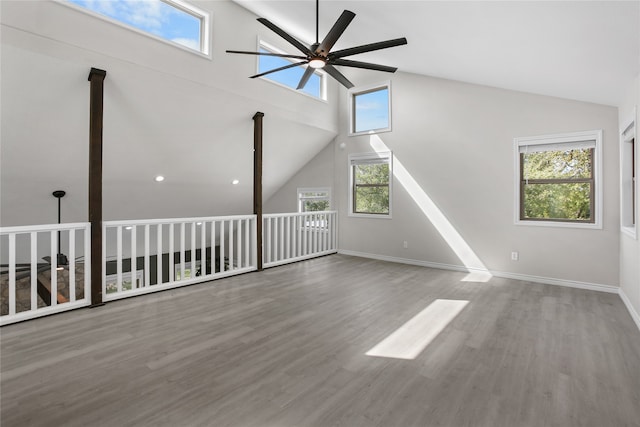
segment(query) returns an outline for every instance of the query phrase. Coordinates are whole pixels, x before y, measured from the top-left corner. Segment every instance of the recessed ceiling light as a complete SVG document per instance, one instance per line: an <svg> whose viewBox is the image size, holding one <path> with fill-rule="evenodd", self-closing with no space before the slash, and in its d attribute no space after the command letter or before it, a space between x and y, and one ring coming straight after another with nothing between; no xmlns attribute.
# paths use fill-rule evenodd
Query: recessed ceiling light
<svg viewBox="0 0 640 427"><path fill-rule="evenodd" d="M161 182L165 180L165 177L161 175L159 175L154 178L154 180L157 182Z"/></svg>
<svg viewBox="0 0 640 427"><path fill-rule="evenodd" d="M232 182L233 185L235 185L239 184L239 180L238 179L234 179Z"/></svg>
<svg viewBox="0 0 640 427"><path fill-rule="evenodd" d="M125 228L126 230L130 230L134 227L130 226L126 226Z"/></svg>
<svg viewBox="0 0 640 427"><path fill-rule="evenodd" d="M201 224L202 226L202 222L197 222L196 225L200 226Z"/></svg>

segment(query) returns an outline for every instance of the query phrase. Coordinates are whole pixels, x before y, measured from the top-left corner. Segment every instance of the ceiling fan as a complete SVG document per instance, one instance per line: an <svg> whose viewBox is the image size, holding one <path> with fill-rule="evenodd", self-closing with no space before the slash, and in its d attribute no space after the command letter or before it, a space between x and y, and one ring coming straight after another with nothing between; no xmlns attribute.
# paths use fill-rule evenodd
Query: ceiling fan
<svg viewBox="0 0 640 427"><path fill-rule="evenodd" d="M318 28L319 0L316 0L316 42L310 46L307 46L265 18L258 18L257 20L297 48L304 55L295 55L259 52L227 50L226 53L272 56L301 60L275 69L251 76L249 78L255 78L298 66L308 64L306 69L298 84L297 88L302 90L316 69L322 69L344 86L351 89L354 85L340 72L333 66L342 66L366 69L394 73L398 68L358 61L348 60L343 58L349 56L407 44L406 38L400 38L353 47L332 52L331 49L356 15L352 12L345 9L323 40L319 43Z"/></svg>

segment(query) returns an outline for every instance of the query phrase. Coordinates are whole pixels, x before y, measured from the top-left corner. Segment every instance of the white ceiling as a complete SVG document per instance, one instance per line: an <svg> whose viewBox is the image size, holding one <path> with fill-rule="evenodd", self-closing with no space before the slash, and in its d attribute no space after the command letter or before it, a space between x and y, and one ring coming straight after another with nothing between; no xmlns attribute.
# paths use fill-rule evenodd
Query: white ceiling
<svg viewBox="0 0 640 427"><path fill-rule="evenodd" d="M351 57L353 59L396 66L402 71L527 92L610 105L619 105L634 78L640 71L640 1L497 1L383 1L361 0L343 1L321 0L320 5L320 40L345 8L357 14L333 50L405 36L408 40L408 45ZM304 42L311 43L315 38L315 0L233 0L257 15L268 19Z"/></svg>

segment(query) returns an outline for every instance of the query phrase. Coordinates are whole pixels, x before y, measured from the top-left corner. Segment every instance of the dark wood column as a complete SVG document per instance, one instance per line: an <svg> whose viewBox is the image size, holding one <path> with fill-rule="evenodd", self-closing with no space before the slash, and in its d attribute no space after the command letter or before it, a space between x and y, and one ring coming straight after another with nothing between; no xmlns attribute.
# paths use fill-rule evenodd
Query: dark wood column
<svg viewBox="0 0 640 427"><path fill-rule="evenodd" d="M103 104L104 80L106 76L106 71L92 67L88 79L90 83L90 98L89 161L89 193L88 197L89 203L89 220L91 226L91 307L103 305L102 284L102 165L103 139Z"/></svg>
<svg viewBox="0 0 640 427"><path fill-rule="evenodd" d="M258 112L253 116L254 124L254 193L253 197L254 209L254 214L256 215L257 237L257 267L258 271L263 271L263 252L262 229L263 222L262 217L262 153L263 143L262 139L263 133L263 121L264 113Z"/></svg>

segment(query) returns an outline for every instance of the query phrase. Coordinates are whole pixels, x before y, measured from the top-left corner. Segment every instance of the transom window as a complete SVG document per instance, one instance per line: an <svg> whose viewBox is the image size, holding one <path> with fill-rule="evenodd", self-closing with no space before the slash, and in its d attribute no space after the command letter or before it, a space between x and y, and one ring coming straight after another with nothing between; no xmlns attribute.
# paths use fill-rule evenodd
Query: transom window
<svg viewBox="0 0 640 427"><path fill-rule="evenodd" d="M316 98L326 100L326 94L325 87L326 81L326 75L318 71L314 72L303 89L297 90L297 87L301 78L306 70L306 67L300 66L280 71L263 76L261 78L271 81L289 88ZM258 66L258 73L268 72L267 71L285 66L295 62L287 58L257 55ZM268 53L285 53L261 41L259 44L259 52Z"/></svg>
<svg viewBox="0 0 640 427"><path fill-rule="evenodd" d="M204 54L209 54L208 34L209 30L209 14L181 0L147 0L141 1L119 0L98 1L92 0L65 0L69 3L75 4L100 16L156 37Z"/></svg>
<svg viewBox="0 0 640 427"><path fill-rule="evenodd" d="M516 139L518 181L517 192L518 208L517 223L536 223L599 226L601 192L599 180L599 167L601 132L597 132L570 134L542 137Z"/></svg>
<svg viewBox="0 0 640 427"><path fill-rule="evenodd" d="M354 135L383 132L391 130L391 113L390 90L390 82L383 83L385 84L350 89L349 93L350 111L350 134Z"/></svg>
<svg viewBox="0 0 640 427"><path fill-rule="evenodd" d="M303 212L326 211L331 210L330 197L330 188L298 188L298 212L303 213Z"/></svg>
<svg viewBox="0 0 640 427"><path fill-rule="evenodd" d="M372 216L391 217L391 196L392 156L390 152L377 152L375 153L353 154L349 156L351 189L350 206L350 215L355 216Z"/></svg>

